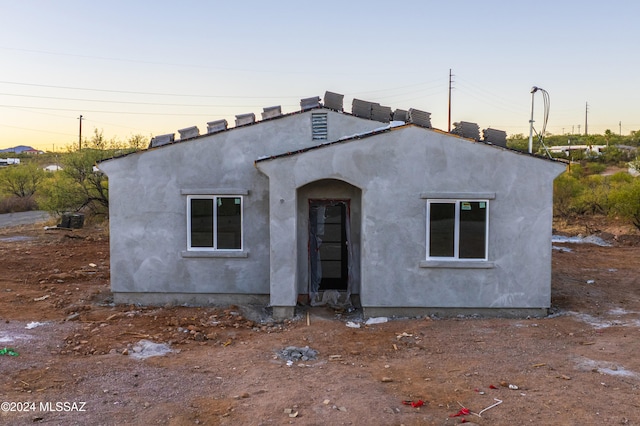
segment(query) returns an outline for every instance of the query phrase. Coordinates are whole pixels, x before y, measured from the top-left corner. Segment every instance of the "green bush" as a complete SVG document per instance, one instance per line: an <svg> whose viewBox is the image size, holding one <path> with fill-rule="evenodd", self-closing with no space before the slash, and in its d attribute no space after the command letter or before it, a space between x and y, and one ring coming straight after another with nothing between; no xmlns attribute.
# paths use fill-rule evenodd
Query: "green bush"
<svg viewBox="0 0 640 426"><path fill-rule="evenodd" d="M576 208L574 200L584 191L585 187L578 178L568 173L564 173L557 177L554 182L554 197L553 199L554 215L565 218L569 217L576 213Z"/></svg>
<svg viewBox="0 0 640 426"><path fill-rule="evenodd" d="M636 228L640 230L640 178L635 178L631 182L618 186L612 190L610 196L613 212L631 221Z"/></svg>

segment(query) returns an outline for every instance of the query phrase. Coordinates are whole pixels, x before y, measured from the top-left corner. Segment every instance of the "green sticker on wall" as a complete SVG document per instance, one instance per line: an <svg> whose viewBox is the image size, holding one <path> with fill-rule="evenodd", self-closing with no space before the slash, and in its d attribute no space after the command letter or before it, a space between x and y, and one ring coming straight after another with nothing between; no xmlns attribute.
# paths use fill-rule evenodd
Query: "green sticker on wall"
<svg viewBox="0 0 640 426"><path fill-rule="evenodd" d="M471 210L471 203L467 202L462 202L461 205L461 209L464 210Z"/></svg>

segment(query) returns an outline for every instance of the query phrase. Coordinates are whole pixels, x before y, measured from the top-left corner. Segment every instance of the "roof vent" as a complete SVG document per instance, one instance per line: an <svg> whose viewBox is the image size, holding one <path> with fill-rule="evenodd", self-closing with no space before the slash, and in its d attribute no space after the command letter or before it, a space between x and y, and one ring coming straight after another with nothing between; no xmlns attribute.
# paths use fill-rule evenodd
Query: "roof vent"
<svg viewBox="0 0 640 426"><path fill-rule="evenodd" d="M410 108L407 114L407 121L419 126L427 128L432 128L430 119L431 113L411 108Z"/></svg>
<svg viewBox="0 0 640 426"><path fill-rule="evenodd" d="M315 97L301 99L300 104L301 110L304 111L314 108L319 107L320 105L320 97L317 96Z"/></svg>
<svg viewBox="0 0 640 426"><path fill-rule="evenodd" d="M207 134L216 133L227 129L228 124L226 119L221 119L223 120L219 120L208 122L207 123Z"/></svg>
<svg viewBox="0 0 640 426"><path fill-rule="evenodd" d="M328 117L326 112L324 113L311 113L312 133L312 140L327 140L328 132Z"/></svg>
<svg viewBox="0 0 640 426"><path fill-rule="evenodd" d="M199 130L196 126L192 126L187 128L178 130L178 131L180 135L180 139L183 140L193 138L199 136Z"/></svg>
<svg viewBox="0 0 640 426"><path fill-rule="evenodd" d="M236 119L235 121L236 127L238 127L255 123L255 114L253 113L249 113L245 114L235 115Z"/></svg>
<svg viewBox="0 0 640 426"><path fill-rule="evenodd" d="M398 121L407 122L408 120L408 111L400 109L396 109L393 113L393 121Z"/></svg>
<svg viewBox="0 0 640 426"><path fill-rule="evenodd" d="M168 144L174 142L175 133L172 133L170 134L159 135L152 138L150 142L150 147L157 147Z"/></svg>
<svg viewBox="0 0 640 426"><path fill-rule="evenodd" d="M382 106L378 104L372 104L371 119L382 122L386 123L390 122L392 113L391 112L391 108L386 106Z"/></svg>
<svg viewBox="0 0 640 426"><path fill-rule="evenodd" d="M263 120L276 117L282 115L281 108L281 106L273 106L271 107L267 107L263 108L262 117Z"/></svg>
<svg viewBox="0 0 640 426"><path fill-rule="evenodd" d="M324 97L324 106L327 108L339 111L343 111L343 101L344 95L339 94L328 91L326 91Z"/></svg>
<svg viewBox="0 0 640 426"><path fill-rule="evenodd" d="M366 101L361 100L354 98L352 102L352 114L358 117L369 119L371 119L372 113L372 108L374 103ZM375 104L378 105L380 104Z"/></svg>
<svg viewBox="0 0 640 426"><path fill-rule="evenodd" d="M507 135L505 131L494 129L488 128L483 130L483 138L484 142L491 143L491 144L507 148Z"/></svg>
<svg viewBox="0 0 640 426"><path fill-rule="evenodd" d="M461 136L465 138L473 139L477 141L480 139L479 134L479 126L475 123L461 121L454 123L454 128L450 133Z"/></svg>

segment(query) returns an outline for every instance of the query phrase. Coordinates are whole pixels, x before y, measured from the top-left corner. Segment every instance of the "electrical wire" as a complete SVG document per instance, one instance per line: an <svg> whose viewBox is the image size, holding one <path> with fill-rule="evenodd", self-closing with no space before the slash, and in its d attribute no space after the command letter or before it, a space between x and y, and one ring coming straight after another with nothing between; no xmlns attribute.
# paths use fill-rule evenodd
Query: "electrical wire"
<svg viewBox="0 0 640 426"><path fill-rule="evenodd" d="M59 89L112 93L162 96L183 97L208 98L257 99L280 99L287 98L296 99L296 96L248 96L226 95L204 95L186 94L168 93L152 92L130 91L120 90L100 89L80 87L65 86L51 85L5 81L0 81L0 84L18 85L25 86Z"/></svg>
<svg viewBox="0 0 640 426"><path fill-rule="evenodd" d="M159 106L184 107L207 108L236 108L234 107L248 108L255 107L252 105L213 105L181 104L160 103L152 102L115 101L110 100L90 99L59 97L50 96L32 95L5 93L0 93L0 95L5 96L22 97L42 99L47 99L67 101L74 101L87 102L100 103L123 104L136 105Z"/></svg>
<svg viewBox="0 0 640 426"><path fill-rule="evenodd" d="M544 143L544 135L546 134L546 130L548 122L550 107L550 97L547 91L543 89L538 87L537 91L541 92L543 96L543 121L542 128L540 133L536 132L537 137L539 142L546 152L550 159L552 157L547 147Z"/></svg>

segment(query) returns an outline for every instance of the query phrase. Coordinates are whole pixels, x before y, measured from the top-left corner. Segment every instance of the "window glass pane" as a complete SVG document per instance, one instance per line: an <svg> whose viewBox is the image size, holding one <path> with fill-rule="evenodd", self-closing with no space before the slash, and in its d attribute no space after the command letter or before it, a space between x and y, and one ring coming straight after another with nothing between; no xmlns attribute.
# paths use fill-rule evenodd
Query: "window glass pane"
<svg viewBox="0 0 640 426"><path fill-rule="evenodd" d="M241 249L242 238L241 233L241 197L217 197L217 249Z"/></svg>
<svg viewBox="0 0 640 426"><path fill-rule="evenodd" d="M483 201L479 202L473 202L463 201L459 203L460 209L459 258L476 259L484 259L486 256L485 252L486 242L486 229L487 203Z"/></svg>
<svg viewBox="0 0 640 426"><path fill-rule="evenodd" d="M191 199L190 212L191 210L191 247L214 247L213 226L213 199Z"/></svg>
<svg viewBox="0 0 640 426"><path fill-rule="evenodd" d="M455 212L455 203L430 203L429 228L429 234L430 238L429 245L429 257L454 257Z"/></svg>

